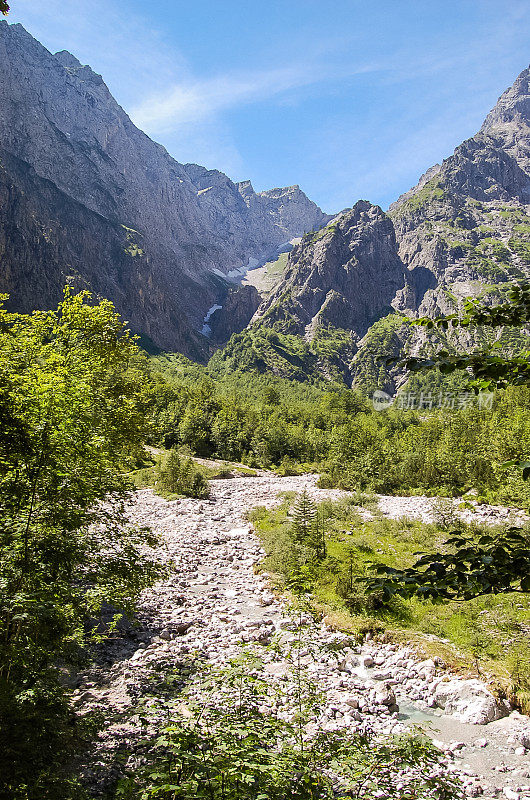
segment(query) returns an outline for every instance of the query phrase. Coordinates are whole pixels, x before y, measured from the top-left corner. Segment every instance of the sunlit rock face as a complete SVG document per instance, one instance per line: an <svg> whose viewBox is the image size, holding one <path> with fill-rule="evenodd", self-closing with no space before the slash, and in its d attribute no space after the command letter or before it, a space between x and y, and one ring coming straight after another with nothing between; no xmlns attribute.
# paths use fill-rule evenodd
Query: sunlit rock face
<svg viewBox="0 0 530 800"><path fill-rule="evenodd" d="M284 279L258 313L270 324L284 320L286 332L308 335L319 325L328 324L353 331L359 336L364 334L374 318L389 310L397 291L404 287L404 268L398 255L396 238L392 222L379 207L360 200L352 209L344 214L335 222L317 233L305 237L291 252Z"/></svg>

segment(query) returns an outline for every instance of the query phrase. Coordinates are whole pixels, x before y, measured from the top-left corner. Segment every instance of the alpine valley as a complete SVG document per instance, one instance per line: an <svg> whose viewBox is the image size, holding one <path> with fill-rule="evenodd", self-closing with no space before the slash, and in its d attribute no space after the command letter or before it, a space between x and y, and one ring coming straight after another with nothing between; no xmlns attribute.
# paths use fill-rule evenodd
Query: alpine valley
<svg viewBox="0 0 530 800"><path fill-rule="evenodd" d="M363 198L337 214L321 210L297 185L263 191L196 164L182 164L135 126L97 73L64 50L53 55L21 26L0 21L0 678L0 800L466 800L530 800L530 67L503 94L479 130L385 210ZM179 41L213 56L230 51L221 75L233 75L241 57L255 69L249 21L259 4L246 4L241 24L212 25L214 3L141 3L146 22L164 9L164 37L175 23ZM45 3L41 13L79 19L109 24L101 2ZM380 31L363 21L361 3L344 3L351 30L378 54ZM322 4L304 3L298 38L305 46L310 16L326 67ZM285 2L261 9L293 50ZM408 3L373 4L401 49L394 22ZM256 152L274 137L249 114L244 124ZM455 23L444 2L422 4L425 17L446 19L439 43ZM284 116L281 140L306 155L297 116L295 140ZM413 120L407 80L388 87ZM340 102L364 107L349 75ZM201 31L188 37L180 25L197 11ZM37 4L0 0L0 15ZM347 20L327 15L344 42ZM366 72L372 101L382 76ZM239 3L229 2L218 13L231 20ZM327 83L334 104L342 90L335 78ZM475 30L479 59L492 57ZM260 27L270 65L271 37Z"/></svg>

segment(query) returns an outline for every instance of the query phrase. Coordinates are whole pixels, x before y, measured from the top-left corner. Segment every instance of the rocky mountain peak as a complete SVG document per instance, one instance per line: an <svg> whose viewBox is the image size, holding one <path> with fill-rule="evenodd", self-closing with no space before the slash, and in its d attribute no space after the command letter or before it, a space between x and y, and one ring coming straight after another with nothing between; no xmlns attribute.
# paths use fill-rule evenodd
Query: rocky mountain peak
<svg viewBox="0 0 530 800"><path fill-rule="evenodd" d="M333 223L305 236L291 251L284 278L257 314L269 324L274 323L283 325L286 332L299 334L310 340L319 328L328 325L352 331L358 336L362 336L371 322L389 309L397 291L404 287L404 268L398 256L396 239L392 222L379 207L362 199L350 210Z"/></svg>
<svg viewBox="0 0 530 800"><path fill-rule="evenodd" d="M522 71L512 86L503 93L495 106L487 116L479 132L479 136L491 141L495 147L503 149L529 177L530 183L530 66Z"/></svg>
<svg viewBox="0 0 530 800"><path fill-rule="evenodd" d="M260 193L261 195L273 198L277 198L287 196L302 196L307 199L307 197L304 192L302 192L299 185L297 184L291 186L285 187L278 187L268 190L266 190Z"/></svg>
<svg viewBox="0 0 530 800"><path fill-rule="evenodd" d="M93 71L89 65L82 65L80 61L68 51L64 50L55 54L55 57L68 73L75 75L78 80L82 81L86 84L90 84L102 87L105 94L111 97L110 93L101 75Z"/></svg>
<svg viewBox="0 0 530 800"><path fill-rule="evenodd" d="M243 197L253 196L255 193L253 186L250 180L239 181L235 184L238 190Z"/></svg>
<svg viewBox="0 0 530 800"><path fill-rule="evenodd" d="M481 128L481 132L495 134L496 130L510 124L524 125L528 126L530 119L530 67L526 67L517 78L511 87L505 90L492 110L487 116Z"/></svg>
<svg viewBox="0 0 530 800"><path fill-rule="evenodd" d="M82 68L83 66L81 63L73 54L66 50L62 50L55 53L55 57L60 64L67 69L72 69L76 70Z"/></svg>

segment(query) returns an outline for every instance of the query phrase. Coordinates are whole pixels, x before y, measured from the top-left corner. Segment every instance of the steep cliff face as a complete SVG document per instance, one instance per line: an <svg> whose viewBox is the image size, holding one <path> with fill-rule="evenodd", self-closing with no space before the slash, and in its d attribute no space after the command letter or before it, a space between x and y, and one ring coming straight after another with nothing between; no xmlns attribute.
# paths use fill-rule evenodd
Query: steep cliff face
<svg viewBox="0 0 530 800"><path fill-rule="evenodd" d="M247 285L234 287L230 289L221 307L215 308L208 321L208 334L213 350L227 343L234 331L240 332L247 326L260 304L261 297L255 287Z"/></svg>
<svg viewBox="0 0 530 800"><path fill-rule="evenodd" d="M0 147L7 156L3 162L4 179L16 189L24 163L36 178L31 190L38 192L45 181L55 188L71 218L71 229L84 224L84 218L97 214L109 238L93 244L89 237L69 236L54 228L53 217L46 221L56 242L57 271L51 270L44 261L33 261L34 274L51 288L67 271L71 253L59 250L63 243L76 241L79 278L96 291L96 285L106 284L105 272L113 273L117 265L109 260L113 251L113 231L129 231L136 244L126 243L122 250L135 250L134 268L140 273L123 294L109 294L125 317L137 320L141 331L149 334L160 346L197 356L197 347L206 353L209 345L200 335L206 310L223 299L231 286L224 278L248 265L249 259L261 260L283 242L290 225L299 234L328 220L304 195L294 196L291 190L278 190L278 197L256 195L253 205L263 211L252 213L239 187L222 174L191 165L181 165L136 127L112 97L101 77L65 51L52 55L20 26L1 22L0 27L0 60L3 75L0 84ZM45 300L25 283L13 256L9 256L9 275L6 261L1 262L1 290L10 291L15 307L41 306ZM8 206L0 221L3 230L13 226ZM133 294L140 285L154 289L149 298ZM45 204L37 197L30 198L46 217Z"/></svg>
<svg viewBox="0 0 530 800"><path fill-rule="evenodd" d="M24 161L0 149L0 292L9 293L8 308L28 313L36 308L52 308L60 301L64 284L93 291L97 296L111 298L123 313L133 331L142 334L154 344L173 346L199 360L206 353L203 338L190 327L185 315L176 312L175 307L150 269L141 234L133 229L111 221L69 197L50 181L42 178ZM201 288L190 281L182 289L181 302L186 303L188 297Z"/></svg>
<svg viewBox="0 0 530 800"><path fill-rule="evenodd" d="M512 86L503 93L495 106L486 118L479 133L496 142L497 146L501 148L512 157L526 174L530 176L530 132L529 128L530 112L530 66L520 74Z"/></svg>
<svg viewBox="0 0 530 800"><path fill-rule="evenodd" d="M456 148L455 152L431 173L430 177L390 207L389 213L395 225L400 255L407 269L405 290L396 297L395 306L412 313L431 314L453 311L463 296L487 293L494 296L506 281L526 278L530 273L530 111L529 72L527 68L501 97L477 135Z"/></svg>
<svg viewBox="0 0 530 800"><path fill-rule="evenodd" d="M245 271L249 264L263 260L274 253L278 246L303 233L322 227L332 218L326 215L296 186L256 193L250 181L235 183L218 170L209 170L194 164L186 164L184 169L195 187L199 206L210 228L216 232L217 244L231 254L231 260L221 261L218 268L230 277L235 277Z"/></svg>
<svg viewBox="0 0 530 800"><path fill-rule="evenodd" d="M305 237L291 252L284 278L258 312L260 317L269 324L282 323L285 332L303 335L309 340L318 327L332 326L347 329L361 336L373 320L389 309L397 291L404 286L404 268L398 256L396 239L392 223L380 208L360 200L352 209L333 224Z"/></svg>

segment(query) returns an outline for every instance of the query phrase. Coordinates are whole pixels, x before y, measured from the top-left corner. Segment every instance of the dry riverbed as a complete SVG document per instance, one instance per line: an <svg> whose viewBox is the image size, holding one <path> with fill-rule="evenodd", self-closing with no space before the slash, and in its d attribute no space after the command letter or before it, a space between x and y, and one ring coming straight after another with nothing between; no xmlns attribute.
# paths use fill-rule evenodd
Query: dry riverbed
<svg viewBox="0 0 530 800"><path fill-rule="evenodd" d="M162 537L160 556L171 565L168 577L143 593L140 610L141 626L101 649L99 666L80 676L74 698L80 713L99 708L110 720L99 738L85 777L96 793L120 770L112 765L117 752L133 751L141 736L141 724L133 712L139 700L149 692L153 679L199 651L211 665L221 665L240 651L242 643L268 643L275 635L280 641L279 651L264 649L265 673L272 684L280 682L289 689L288 651L296 634L286 604L272 595L265 576L255 575L254 567L264 554L246 519L245 512L258 505L275 506L280 492L308 490L316 501L341 498L343 492L316 488L317 476L309 475L282 478L272 475L212 481L212 500L181 499L167 502L148 489L136 491L127 511L132 523L149 526ZM324 713L310 724L330 729L346 727L358 731L370 730L382 735L401 732L414 723L421 724L447 755L447 769L459 772L469 796L502 797L513 800L530 800L530 720L503 706L482 683L455 678L444 670L443 664L421 659L409 648L382 642L366 641L358 647L320 622L308 626L305 669L326 696ZM379 507L385 515L396 518L406 515L430 521L433 501L426 498L382 498ZM507 519L509 512L481 507L477 516L486 522Z"/></svg>

